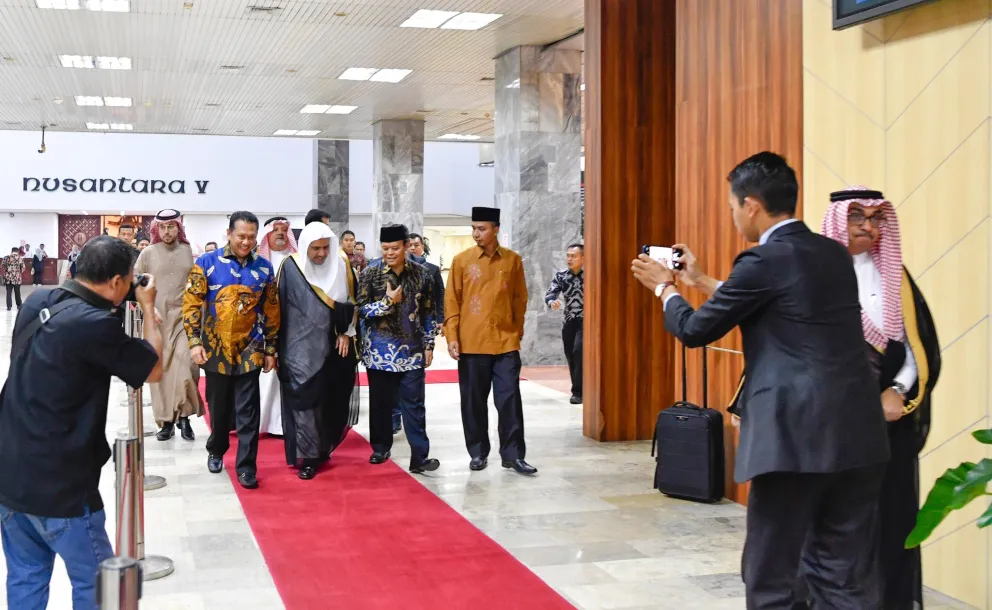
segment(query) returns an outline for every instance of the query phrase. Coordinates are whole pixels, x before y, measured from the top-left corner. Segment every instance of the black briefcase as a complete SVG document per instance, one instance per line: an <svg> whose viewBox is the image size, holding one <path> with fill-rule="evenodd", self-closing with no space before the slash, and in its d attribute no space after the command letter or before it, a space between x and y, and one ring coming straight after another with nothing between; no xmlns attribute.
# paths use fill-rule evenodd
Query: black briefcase
<svg viewBox="0 0 992 610"><path fill-rule="evenodd" d="M652 457L657 451L654 487L664 494L676 498L701 502L715 502L724 497L724 442L723 417L721 412L707 407L707 352L704 346L703 359L703 407L687 402L686 349L683 344L681 351L682 357L682 399L658 414L652 447Z"/></svg>

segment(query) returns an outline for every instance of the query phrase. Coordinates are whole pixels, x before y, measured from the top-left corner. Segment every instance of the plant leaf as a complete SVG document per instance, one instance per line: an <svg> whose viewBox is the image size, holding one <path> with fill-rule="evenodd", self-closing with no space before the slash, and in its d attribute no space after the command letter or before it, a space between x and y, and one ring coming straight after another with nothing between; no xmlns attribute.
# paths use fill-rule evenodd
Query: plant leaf
<svg viewBox="0 0 992 610"><path fill-rule="evenodd" d="M930 536L951 511L961 507L955 505L955 492L958 487L966 483L966 478L970 472L976 468L976 464L969 462L964 462L955 468L946 470L935 482L923 506L918 513L916 525L905 541L905 548L913 548L918 546Z"/></svg>
<svg viewBox="0 0 992 610"><path fill-rule="evenodd" d="M977 522L979 528L983 528L989 526L992 522L992 502L991 501L988 509L980 516Z"/></svg>
<svg viewBox="0 0 992 610"><path fill-rule="evenodd" d="M965 480L954 489L954 493L951 505L951 509L958 509L962 508L976 498L984 494L989 482L992 481L992 459L987 458L982 460L972 469L965 476Z"/></svg>
<svg viewBox="0 0 992 610"><path fill-rule="evenodd" d="M973 437L981 443L986 444L992 444L992 429L987 429L983 430L977 430L972 433Z"/></svg>

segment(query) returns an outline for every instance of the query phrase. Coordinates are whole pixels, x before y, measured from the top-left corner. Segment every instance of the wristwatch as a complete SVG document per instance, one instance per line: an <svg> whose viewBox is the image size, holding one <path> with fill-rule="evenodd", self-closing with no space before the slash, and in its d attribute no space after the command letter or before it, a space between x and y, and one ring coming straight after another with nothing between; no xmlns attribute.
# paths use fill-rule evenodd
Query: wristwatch
<svg viewBox="0 0 992 610"><path fill-rule="evenodd" d="M895 381L890 387L898 394L905 399L905 398L908 393L908 389L901 382Z"/></svg>
<svg viewBox="0 0 992 610"><path fill-rule="evenodd" d="M661 298L662 295L665 289L670 286L675 286L674 282L668 281L660 283L656 287L654 293L657 298Z"/></svg>

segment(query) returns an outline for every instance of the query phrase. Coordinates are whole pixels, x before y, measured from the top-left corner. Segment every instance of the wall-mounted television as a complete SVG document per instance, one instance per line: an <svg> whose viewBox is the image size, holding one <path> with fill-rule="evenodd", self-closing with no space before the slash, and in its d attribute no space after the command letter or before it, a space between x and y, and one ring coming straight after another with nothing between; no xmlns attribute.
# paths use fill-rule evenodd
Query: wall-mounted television
<svg viewBox="0 0 992 610"><path fill-rule="evenodd" d="M906 9L935 0L833 0L833 30L839 30L860 24Z"/></svg>

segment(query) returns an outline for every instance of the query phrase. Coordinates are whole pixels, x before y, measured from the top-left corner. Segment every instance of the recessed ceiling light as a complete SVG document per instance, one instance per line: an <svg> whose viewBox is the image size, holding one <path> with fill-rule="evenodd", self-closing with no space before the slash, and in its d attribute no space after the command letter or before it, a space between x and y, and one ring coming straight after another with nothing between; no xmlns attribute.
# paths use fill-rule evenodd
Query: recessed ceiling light
<svg viewBox="0 0 992 610"><path fill-rule="evenodd" d="M86 125L87 129L94 130L105 130L110 129L110 125L107 123L97 123L87 122Z"/></svg>
<svg viewBox="0 0 992 610"><path fill-rule="evenodd" d="M321 114L325 113L330 109L330 105L306 105L298 112L308 114Z"/></svg>
<svg viewBox="0 0 992 610"><path fill-rule="evenodd" d="M95 67L93 57L89 56L69 55L61 55L58 57L63 68L72 68L91 69Z"/></svg>
<svg viewBox="0 0 992 610"><path fill-rule="evenodd" d="M337 78L344 80L351 80L366 81L370 79L374 73L378 71L376 68L348 68Z"/></svg>
<svg viewBox="0 0 992 610"><path fill-rule="evenodd" d="M281 129L274 132L273 136L315 136L319 134L321 130L295 130Z"/></svg>
<svg viewBox="0 0 992 610"><path fill-rule="evenodd" d="M441 136L437 139L448 140L457 140L472 141L481 139L481 136L476 135L456 134L450 133Z"/></svg>
<svg viewBox="0 0 992 610"><path fill-rule="evenodd" d="M437 28L453 17L460 13L457 12L421 9L415 12L413 15L400 25L400 27L426 28L430 29Z"/></svg>
<svg viewBox="0 0 992 610"><path fill-rule="evenodd" d="M130 70L132 67L132 63L130 57L121 57L99 56L95 60L96 67L99 69L112 70Z"/></svg>
<svg viewBox="0 0 992 610"><path fill-rule="evenodd" d="M102 56L98 57L74 55L60 55L59 58L62 67L69 68L91 69L95 68L111 70L131 70L131 59L127 57L106 57Z"/></svg>
<svg viewBox="0 0 992 610"><path fill-rule="evenodd" d="M74 99L75 103L79 106L103 106L104 102L103 98L98 96L75 96Z"/></svg>
<svg viewBox="0 0 992 610"><path fill-rule="evenodd" d="M478 30L488 25L501 17L501 14L471 13L466 12L458 15L441 25L441 29L472 30Z"/></svg>
<svg viewBox="0 0 992 610"><path fill-rule="evenodd" d="M352 112L357 109L357 106L337 105L333 105L327 110L327 114L335 114L346 115Z"/></svg>
<svg viewBox="0 0 992 610"><path fill-rule="evenodd" d="M124 131L133 131L133 124L111 124L109 128L113 130Z"/></svg>
<svg viewBox="0 0 992 610"><path fill-rule="evenodd" d="M397 83L401 81L412 72L412 70L402 69L381 69L374 73L369 80L379 82Z"/></svg>
<svg viewBox="0 0 992 610"><path fill-rule="evenodd" d="M396 83L401 81L413 71L402 69L355 68L349 68L337 78L345 80L370 81Z"/></svg>
<svg viewBox="0 0 992 610"><path fill-rule="evenodd" d="M106 106L117 107L132 107L132 98L128 97L105 97L104 99Z"/></svg>
<svg viewBox="0 0 992 610"><path fill-rule="evenodd" d="M129 0L36 0L36 6L41 9L78 10L82 8L92 11L113 12L129 12L130 8L130 4Z"/></svg>

